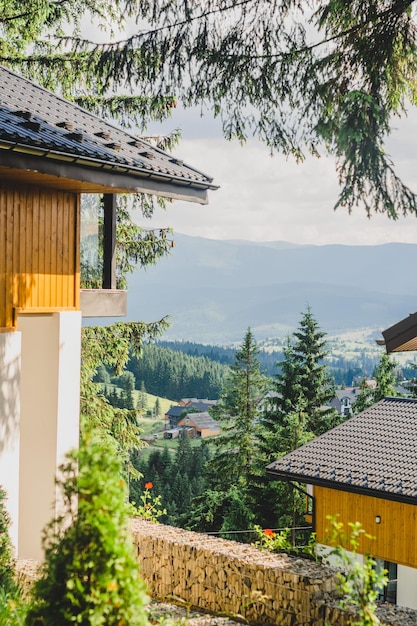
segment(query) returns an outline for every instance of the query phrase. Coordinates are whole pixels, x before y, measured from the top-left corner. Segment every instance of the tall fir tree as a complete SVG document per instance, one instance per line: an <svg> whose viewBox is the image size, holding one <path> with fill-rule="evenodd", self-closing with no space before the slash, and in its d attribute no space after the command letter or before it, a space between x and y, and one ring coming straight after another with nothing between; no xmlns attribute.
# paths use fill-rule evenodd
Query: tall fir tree
<svg viewBox="0 0 417 626"><path fill-rule="evenodd" d="M259 434L259 457L258 486L256 504L257 519L264 525L292 526L303 523L304 500L290 485L278 481L270 482L265 475L265 466L275 459L296 448L335 425L338 419L336 412L327 406L335 395L335 387L323 361L327 353L325 347L325 333L321 330L309 307L302 316L299 327L287 341L284 351L284 360L280 362L273 386L274 394L270 397L261 418Z"/></svg>
<svg viewBox="0 0 417 626"><path fill-rule="evenodd" d="M260 362L258 358L259 349L250 328L249 328L240 347L235 356L235 362L230 368L230 374L226 381L224 388L217 404L216 419L221 423L221 434L216 440L216 446L217 452L210 463L216 474L223 479L226 475L229 484L239 485L246 487L252 476L254 460L257 453L257 438L258 424L261 411L261 402L267 380L260 370Z"/></svg>
<svg viewBox="0 0 417 626"><path fill-rule="evenodd" d="M143 410L141 411L146 411L148 405L146 388L143 380L141 381L140 390L138 396L137 404L137 408Z"/></svg>
<svg viewBox="0 0 417 626"><path fill-rule="evenodd" d="M230 372L217 405L216 418L221 424L221 434L215 439L216 448L212 458L206 464L205 478L207 485L204 496L196 499L193 504L193 511L189 525L195 530L232 530L231 525L237 524L234 530L246 530L253 521L253 491L256 487L254 478L257 465L258 446L257 435L262 399L265 389L266 379L260 370L259 349L249 327L240 348L236 352L234 364L230 368ZM236 538L243 540L245 536L239 534ZM239 492L239 504L236 496Z"/></svg>
<svg viewBox="0 0 417 626"><path fill-rule="evenodd" d="M396 362L391 360L389 354L382 354L379 361L374 371L374 381L369 382L364 379L361 383L359 395L353 405L353 412L356 414L368 408L385 397L394 397L398 395L396 388L397 381L395 374L395 370L397 366Z"/></svg>
<svg viewBox="0 0 417 626"><path fill-rule="evenodd" d="M129 371L125 371L120 378L120 384L122 385L121 400L122 408L124 408L133 411L136 407L136 402L133 395L133 392L135 388L135 379L133 373Z"/></svg>
<svg viewBox="0 0 417 626"><path fill-rule="evenodd" d="M410 368L414 371L414 376L407 380L407 389L410 394L412 398L417 398L417 364L415 363L409 363Z"/></svg>
<svg viewBox="0 0 417 626"><path fill-rule="evenodd" d="M385 397L393 397L398 395L396 388L397 382L395 372L397 366L396 362L391 360L391 357L387 354L382 354L379 362L375 369L375 378L376 382L375 395L375 403Z"/></svg>
<svg viewBox="0 0 417 626"><path fill-rule="evenodd" d="M294 340L292 357L295 365L295 377L301 389L300 393L304 403L304 409L307 415L307 429L317 435L324 433L337 423L337 414L335 410L327 406L336 394L334 381L327 371L327 367L324 360L328 353L326 349L326 333L321 330L309 306L306 311L302 316L298 329L293 334Z"/></svg>

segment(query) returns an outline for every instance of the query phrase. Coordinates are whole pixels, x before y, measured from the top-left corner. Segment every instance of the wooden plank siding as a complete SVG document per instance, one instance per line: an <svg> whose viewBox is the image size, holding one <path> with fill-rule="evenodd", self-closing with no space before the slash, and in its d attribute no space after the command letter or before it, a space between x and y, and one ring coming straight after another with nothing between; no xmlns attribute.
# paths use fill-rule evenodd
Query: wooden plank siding
<svg viewBox="0 0 417 626"><path fill-rule="evenodd" d="M28 311L79 310L80 274L79 263L80 201L79 194L65 191L56 191L39 187L11 187L0 181L0 328L12 328L15 324L15 309Z"/></svg>
<svg viewBox="0 0 417 626"><path fill-rule="evenodd" d="M338 514L337 519L345 524L345 530L349 522L360 522L366 533L370 535L375 539L362 537L359 551L364 554L369 553L377 558L416 568L417 564L417 505L409 504L321 487L314 485L315 511L315 522L317 542L328 545L330 523L326 515L334 517ZM375 520L376 515L381 517L381 523L377 524Z"/></svg>

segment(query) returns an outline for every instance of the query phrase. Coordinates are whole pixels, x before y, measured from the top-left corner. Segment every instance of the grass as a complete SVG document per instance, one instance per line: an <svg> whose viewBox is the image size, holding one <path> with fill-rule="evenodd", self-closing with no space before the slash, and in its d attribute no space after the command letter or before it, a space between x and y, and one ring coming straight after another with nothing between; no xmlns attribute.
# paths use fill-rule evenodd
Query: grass
<svg viewBox="0 0 417 626"><path fill-rule="evenodd" d="M178 447L179 439L164 439L162 433L160 437L140 450L140 455L142 459L146 461L151 453L156 450L162 451L166 447L172 454L176 454ZM190 439L190 444L192 448L200 446L202 439L198 438ZM209 448L213 448L213 444L216 436L208 438L204 438L203 441L208 444Z"/></svg>
<svg viewBox="0 0 417 626"><path fill-rule="evenodd" d="M178 404L175 401L150 394L146 393L146 397L147 409L149 410L154 408L157 398L159 397L161 416L165 415L172 406ZM136 390L133 392L134 398L137 402L139 397L140 391Z"/></svg>
<svg viewBox="0 0 417 626"><path fill-rule="evenodd" d="M161 437L164 429L164 419L157 419L145 417L139 417L138 421L141 431L141 437L147 437L152 435L155 433L161 433Z"/></svg>

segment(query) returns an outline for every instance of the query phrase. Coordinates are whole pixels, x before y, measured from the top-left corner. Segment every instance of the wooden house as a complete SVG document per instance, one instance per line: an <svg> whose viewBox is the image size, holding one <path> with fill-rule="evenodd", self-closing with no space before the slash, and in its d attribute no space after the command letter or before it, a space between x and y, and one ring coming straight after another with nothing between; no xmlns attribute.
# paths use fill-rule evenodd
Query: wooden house
<svg viewBox="0 0 417 626"><path fill-rule="evenodd" d="M171 406L164 416L166 428L173 429L177 427L178 422L181 418L181 417L186 411L185 407L181 405L175 405Z"/></svg>
<svg viewBox="0 0 417 626"><path fill-rule="evenodd" d="M177 427L191 429L192 435L194 437L203 438L216 435L220 433L220 428L217 422L210 416L208 412L199 412L197 413L190 413L183 417L178 422Z"/></svg>
<svg viewBox="0 0 417 626"><path fill-rule="evenodd" d="M115 194L122 192L142 192L205 204L209 190L216 189L209 177L149 144L0 66L0 444L0 483L8 494L7 504L12 520L11 534L19 557L39 559L42 555L40 544L41 530L51 516L55 493L55 472L65 453L79 443L79 388L81 313L119 315L125 310L125 294L115 289L115 227L116 213ZM105 224L103 292L80 293L80 198L82 193L104 194Z"/></svg>
<svg viewBox="0 0 417 626"><path fill-rule="evenodd" d="M330 525L328 516L335 517L347 527L348 522L360 522L365 532L373 538L363 535L360 548L362 554L370 553L388 570L391 580L384 593L389 592L388 601L417 610L417 465L416 461L417 439L417 399L397 398L384 398L373 406L269 465L267 471L270 477L307 485L306 489L313 503L312 509L314 530L319 544L328 545Z"/></svg>

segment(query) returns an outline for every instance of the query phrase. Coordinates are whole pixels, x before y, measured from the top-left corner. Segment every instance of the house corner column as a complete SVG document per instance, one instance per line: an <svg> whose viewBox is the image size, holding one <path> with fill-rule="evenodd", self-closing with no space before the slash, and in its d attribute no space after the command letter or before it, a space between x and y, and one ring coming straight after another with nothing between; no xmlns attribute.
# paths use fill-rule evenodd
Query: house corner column
<svg viewBox="0 0 417 626"><path fill-rule="evenodd" d="M81 343L81 312L60 312L48 314L21 314L18 319L18 327L22 334L21 402L19 522L18 551L19 558L44 559L41 544L42 529L56 514L56 492L55 479L57 469L68 451L78 447L79 437L80 373Z"/></svg>

